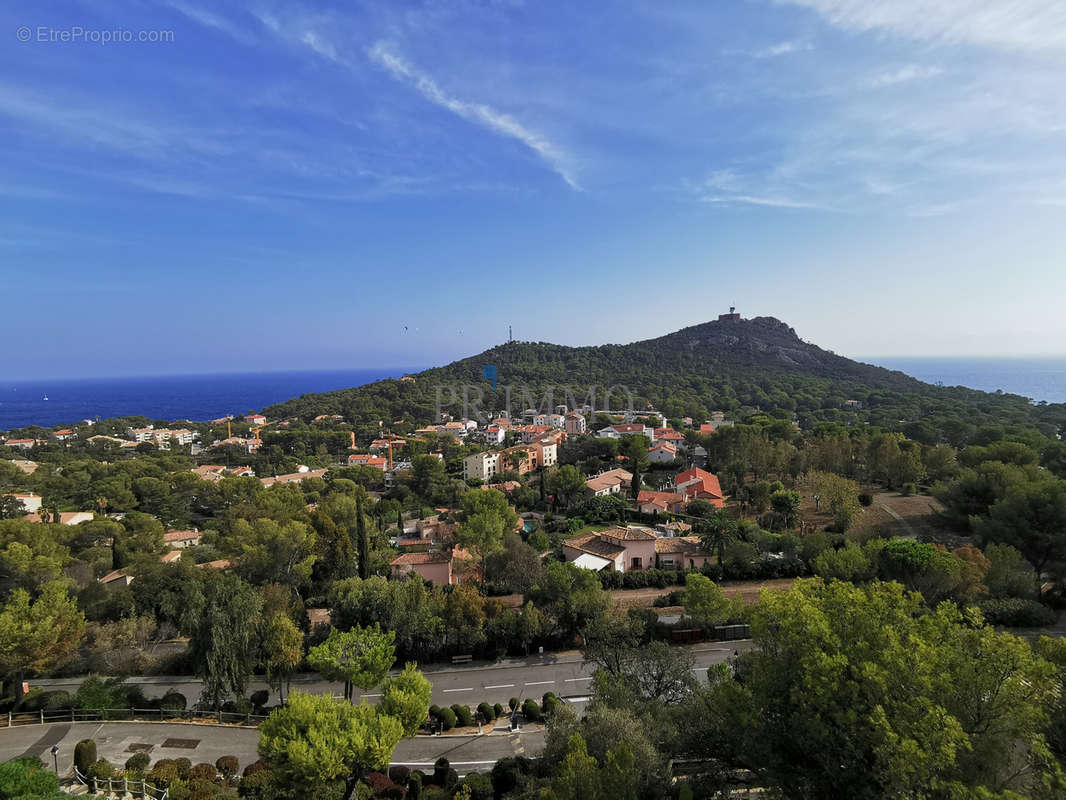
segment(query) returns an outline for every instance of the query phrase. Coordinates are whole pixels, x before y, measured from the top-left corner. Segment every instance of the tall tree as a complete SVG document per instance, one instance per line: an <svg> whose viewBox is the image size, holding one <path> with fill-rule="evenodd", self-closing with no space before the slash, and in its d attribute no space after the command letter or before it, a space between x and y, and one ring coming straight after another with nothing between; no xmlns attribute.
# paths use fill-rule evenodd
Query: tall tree
<svg viewBox="0 0 1066 800"><path fill-rule="evenodd" d="M263 664L265 668L268 685L278 691L280 702L284 702L290 676L303 659L303 635L290 616L283 613L275 613L265 621L261 640Z"/></svg>
<svg viewBox="0 0 1066 800"><path fill-rule="evenodd" d="M203 680L202 699L209 707L216 707L230 697L243 697L250 676L256 663L257 628L262 606L262 596L254 588L233 574L224 574L210 578L204 586L203 605L193 617L195 621L190 640L190 658L196 673Z"/></svg>
<svg viewBox="0 0 1066 800"><path fill-rule="evenodd" d="M344 699L353 700L353 686L357 686L365 691L376 686L382 682L395 660L395 631L383 632L376 623L373 627L364 628L356 627L346 633L333 629L326 641L310 650L308 654L308 664L327 678L344 682Z"/></svg>
<svg viewBox="0 0 1066 800"><path fill-rule="evenodd" d="M370 576L370 544L363 509L362 497L357 495L356 504L356 535L358 566L358 573L360 578L365 579Z"/></svg>
<svg viewBox="0 0 1066 800"><path fill-rule="evenodd" d="M61 665L75 653L82 638L85 620L63 582L55 581L44 585L39 596L34 600L24 589L16 589L0 610L0 674L14 679L17 698L22 696L22 677L27 673L42 673Z"/></svg>
<svg viewBox="0 0 1066 800"><path fill-rule="evenodd" d="M400 720L364 703L356 706L334 700L330 695L311 695L294 690L285 706L274 711L261 725L258 751L288 791L284 797L319 797L337 781L345 781L345 797L352 796L356 781L368 771L386 769L396 745L403 736L403 725Z"/></svg>
<svg viewBox="0 0 1066 800"><path fill-rule="evenodd" d="M427 717L432 693L432 685L418 669L414 662L409 662L398 676L386 680L382 689L381 711L400 720L403 726L404 736L410 737L415 735Z"/></svg>

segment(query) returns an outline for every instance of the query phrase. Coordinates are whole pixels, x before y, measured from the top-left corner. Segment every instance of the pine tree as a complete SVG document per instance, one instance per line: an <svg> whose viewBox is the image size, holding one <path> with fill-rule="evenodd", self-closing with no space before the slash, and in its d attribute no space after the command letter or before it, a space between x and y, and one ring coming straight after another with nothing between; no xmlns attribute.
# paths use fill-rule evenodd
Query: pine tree
<svg viewBox="0 0 1066 800"><path fill-rule="evenodd" d="M369 567L369 542L365 519L363 513L362 497L357 497L356 502L356 523L358 558L358 573L360 578L364 580L369 577L370 572Z"/></svg>

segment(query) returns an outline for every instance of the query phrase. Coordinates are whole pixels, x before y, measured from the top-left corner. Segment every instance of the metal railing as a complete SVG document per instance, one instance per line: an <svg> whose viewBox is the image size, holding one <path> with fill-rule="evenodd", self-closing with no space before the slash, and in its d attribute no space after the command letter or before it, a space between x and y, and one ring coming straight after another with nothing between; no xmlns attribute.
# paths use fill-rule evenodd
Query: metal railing
<svg viewBox="0 0 1066 800"><path fill-rule="evenodd" d="M131 780L126 777L102 779L84 775L75 765L73 769L75 778L78 782L88 787L89 791L96 794L113 795L123 797L127 795L144 800L169 800L169 789L156 787L144 780Z"/></svg>
<svg viewBox="0 0 1066 800"><path fill-rule="evenodd" d="M213 711L126 708L90 710L86 709L59 709L24 712L8 712L6 716L0 715L8 728L29 725L67 722L122 721L184 722L257 726L267 717L248 713Z"/></svg>

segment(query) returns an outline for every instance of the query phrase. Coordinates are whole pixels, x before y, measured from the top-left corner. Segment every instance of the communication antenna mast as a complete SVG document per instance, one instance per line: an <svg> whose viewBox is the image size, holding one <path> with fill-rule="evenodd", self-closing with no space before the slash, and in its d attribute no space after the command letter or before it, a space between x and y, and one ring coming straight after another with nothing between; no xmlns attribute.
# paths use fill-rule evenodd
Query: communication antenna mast
<svg viewBox="0 0 1066 800"><path fill-rule="evenodd" d="M513 343L513 334L512 327L513 326L509 325L508 330L509 330L509 334L508 343Z"/></svg>

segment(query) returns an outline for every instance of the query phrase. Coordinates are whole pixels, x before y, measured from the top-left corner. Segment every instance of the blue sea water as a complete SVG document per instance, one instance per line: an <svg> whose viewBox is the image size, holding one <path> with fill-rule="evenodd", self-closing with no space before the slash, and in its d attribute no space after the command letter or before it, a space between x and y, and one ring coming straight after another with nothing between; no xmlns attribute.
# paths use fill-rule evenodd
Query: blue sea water
<svg viewBox="0 0 1066 800"><path fill-rule="evenodd" d="M877 358L860 358L859 360L903 372L928 383L941 383L946 386L960 386L992 392L997 390L1051 403L1066 403L1066 357L1030 358L910 357Z"/></svg>
<svg viewBox="0 0 1066 800"><path fill-rule="evenodd" d="M306 371L61 380L37 380L21 382L0 381L0 431L35 424L47 426L74 423L86 419L141 415L154 419L176 419L207 420L231 414L242 414L310 392L322 392L361 385L385 378L401 376L413 370L383 368L327 371Z"/></svg>
<svg viewBox="0 0 1066 800"><path fill-rule="evenodd" d="M243 414L302 394L358 386L388 377L397 377L416 370L384 367L370 369L112 378L73 380L0 381L0 431L35 424L48 426L74 423L83 419L136 415L165 420L181 419L204 420L231 414ZM1066 402L1066 358L883 358L860 358L860 360L904 372L926 382L965 386L986 391L999 390L1049 402Z"/></svg>

